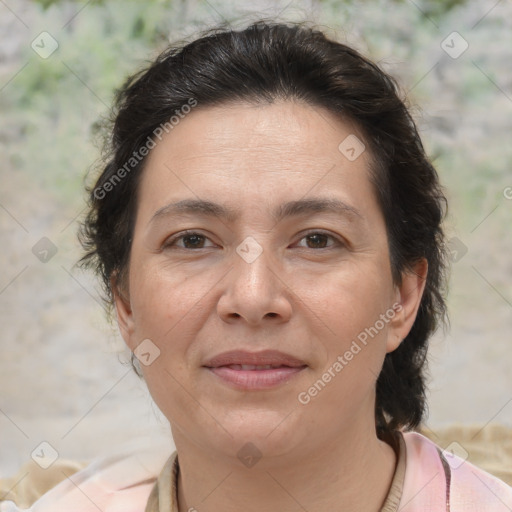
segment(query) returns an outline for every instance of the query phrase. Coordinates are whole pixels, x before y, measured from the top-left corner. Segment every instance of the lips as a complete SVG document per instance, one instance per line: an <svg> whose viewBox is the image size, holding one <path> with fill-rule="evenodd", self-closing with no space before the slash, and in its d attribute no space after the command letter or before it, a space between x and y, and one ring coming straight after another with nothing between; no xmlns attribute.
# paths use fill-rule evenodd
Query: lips
<svg viewBox="0 0 512 512"><path fill-rule="evenodd" d="M232 365L227 365L228 368L235 370L247 370L251 371L258 370L266 370L280 368L285 367L289 367L285 365L263 365L241 364L230 364Z"/></svg>
<svg viewBox="0 0 512 512"><path fill-rule="evenodd" d="M251 390L260 390L273 388L288 381L302 371L307 368L307 363L292 356L278 351L269 350L255 353L243 351L233 351L220 354L207 361L203 366L213 374L215 378L228 385L237 389L246 391Z"/></svg>
<svg viewBox="0 0 512 512"><path fill-rule="evenodd" d="M222 353L208 360L203 366L211 368L215 368L223 366L241 366L245 368L233 368L241 370L271 369L269 368L259 368L268 366L276 368L284 366L285 367L295 368L307 366L305 362L290 355L285 353L273 350L269 350L257 352L251 352L239 350Z"/></svg>

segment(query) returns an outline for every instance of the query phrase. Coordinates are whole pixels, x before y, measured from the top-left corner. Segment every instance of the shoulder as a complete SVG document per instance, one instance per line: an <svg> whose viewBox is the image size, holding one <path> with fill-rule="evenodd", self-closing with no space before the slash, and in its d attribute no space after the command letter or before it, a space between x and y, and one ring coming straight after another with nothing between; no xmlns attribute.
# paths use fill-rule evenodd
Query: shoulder
<svg viewBox="0 0 512 512"><path fill-rule="evenodd" d="M0 478L0 502L5 501L11 501L16 503L20 507L26 508L32 505L36 500L61 482L65 478L74 474L84 468L87 464L82 462L67 460L59 460L46 469L44 469L31 460L23 465L16 474L11 477L4 478Z"/></svg>
<svg viewBox="0 0 512 512"><path fill-rule="evenodd" d="M471 512L475 511L504 512L512 510L512 488L498 478L469 462L469 454L458 441L453 441L443 448L421 434L415 432L403 433L406 449L406 475L404 483L404 501L411 503L404 510L419 511L424 509L413 507L414 502L431 504L438 501L436 510L450 510L450 512Z"/></svg>
<svg viewBox="0 0 512 512"><path fill-rule="evenodd" d="M123 512L144 512L149 497L161 470L169 456L171 450L160 448L156 450L135 450L125 451L119 454L99 458L88 464L75 463L67 461L58 461L45 470L35 468L33 464L26 464L15 477L1 481L0 511L54 512L59 511L90 512L99 510L123 510Z"/></svg>

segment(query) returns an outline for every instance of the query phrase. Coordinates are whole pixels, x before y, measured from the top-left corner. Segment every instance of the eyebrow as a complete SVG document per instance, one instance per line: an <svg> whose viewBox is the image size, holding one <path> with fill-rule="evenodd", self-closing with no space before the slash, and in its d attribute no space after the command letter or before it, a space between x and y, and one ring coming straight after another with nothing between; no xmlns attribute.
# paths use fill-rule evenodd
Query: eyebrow
<svg viewBox="0 0 512 512"><path fill-rule="evenodd" d="M288 202L281 205L271 212L277 223L287 217L302 216L313 213L331 213L348 217L352 219L363 219L362 214L354 207L338 199L332 198L307 198ZM196 214L218 218L228 222L234 222L240 215L240 211L211 201L198 199L184 199L164 206L156 211L149 222L149 224L163 217Z"/></svg>

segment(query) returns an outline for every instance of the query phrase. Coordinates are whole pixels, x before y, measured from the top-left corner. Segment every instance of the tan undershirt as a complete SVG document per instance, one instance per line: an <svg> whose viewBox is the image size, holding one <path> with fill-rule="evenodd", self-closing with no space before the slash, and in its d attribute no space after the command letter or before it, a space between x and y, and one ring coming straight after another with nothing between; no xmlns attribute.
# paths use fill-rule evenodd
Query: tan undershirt
<svg viewBox="0 0 512 512"><path fill-rule="evenodd" d="M403 491L403 487L405 475L406 463L406 450L405 441L401 432L396 432L394 439L387 440L394 450L397 458L397 462L394 475L392 481L387 497L380 512L397 512Z"/></svg>
<svg viewBox="0 0 512 512"><path fill-rule="evenodd" d="M177 452L174 452L167 461L149 497L145 512L179 512L177 496L177 489L179 470ZM393 448L397 456L397 462L393 478L388 495L380 512L397 512L403 490L406 463L405 442L401 433L397 432L394 438L390 437L386 440Z"/></svg>

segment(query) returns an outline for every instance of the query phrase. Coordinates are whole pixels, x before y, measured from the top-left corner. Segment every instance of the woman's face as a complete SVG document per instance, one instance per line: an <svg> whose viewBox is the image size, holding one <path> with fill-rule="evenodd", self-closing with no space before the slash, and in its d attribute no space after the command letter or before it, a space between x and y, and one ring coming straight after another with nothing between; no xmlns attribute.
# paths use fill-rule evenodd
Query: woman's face
<svg viewBox="0 0 512 512"><path fill-rule="evenodd" d="M416 274L405 278L400 288L392 282L385 223L369 178L370 152L363 150L362 138L350 123L344 123L325 110L291 102L277 102L271 105L236 104L202 109L200 105L186 117L150 151L140 185L126 298L116 297L119 325L126 343L138 354L146 382L156 403L170 421L176 445L188 442L207 450L235 456L249 442L263 454L278 455L320 447L339 436L374 429L375 384L386 353L397 347L412 325L423 286Z"/></svg>

